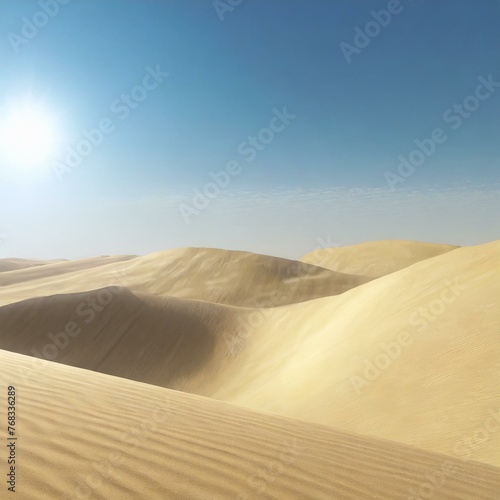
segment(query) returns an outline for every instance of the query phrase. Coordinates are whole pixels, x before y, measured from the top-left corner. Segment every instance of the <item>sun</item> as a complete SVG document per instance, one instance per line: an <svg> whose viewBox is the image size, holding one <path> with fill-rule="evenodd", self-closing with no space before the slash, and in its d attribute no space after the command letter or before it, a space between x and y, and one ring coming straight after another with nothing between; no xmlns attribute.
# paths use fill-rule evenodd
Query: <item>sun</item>
<svg viewBox="0 0 500 500"><path fill-rule="evenodd" d="M58 138L54 121L50 113L41 106L30 103L14 107L1 119L0 128L0 149L5 160L14 166L33 168L47 165L56 152L58 144Z"/></svg>

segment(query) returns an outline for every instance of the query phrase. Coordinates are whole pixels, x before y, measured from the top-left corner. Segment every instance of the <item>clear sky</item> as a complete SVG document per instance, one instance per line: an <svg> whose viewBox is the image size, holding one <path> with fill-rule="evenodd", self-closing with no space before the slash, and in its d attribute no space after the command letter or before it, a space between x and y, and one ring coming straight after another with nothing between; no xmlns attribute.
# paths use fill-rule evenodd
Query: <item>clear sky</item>
<svg viewBox="0 0 500 500"><path fill-rule="evenodd" d="M324 243L344 245L374 239L416 239L469 245L497 239L500 202L500 2L493 0L413 1L275 0L1 0L0 5L0 118L4 123L0 152L0 257L71 258L100 254L141 253L189 245L242 249L296 258ZM32 133L6 136L12 114L21 108L42 116L54 147L33 162L11 147L24 140L24 149L40 147Z"/></svg>

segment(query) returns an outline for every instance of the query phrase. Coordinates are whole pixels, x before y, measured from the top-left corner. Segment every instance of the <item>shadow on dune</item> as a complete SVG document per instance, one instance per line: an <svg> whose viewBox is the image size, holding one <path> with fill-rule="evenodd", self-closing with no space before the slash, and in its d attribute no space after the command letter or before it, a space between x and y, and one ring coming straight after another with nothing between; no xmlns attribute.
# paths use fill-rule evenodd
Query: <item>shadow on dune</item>
<svg viewBox="0 0 500 500"><path fill-rule="evenodd" d="M215 331L220 321L224 321L223 312L213 311L204 304L176 299L137 296L128 290L115 287L108 287L90 292L52 296L27 300L0 308L0 349L11 351L65 364L153 384L175 388L181 381L197 372L211 359L215 347Z"/></svg>

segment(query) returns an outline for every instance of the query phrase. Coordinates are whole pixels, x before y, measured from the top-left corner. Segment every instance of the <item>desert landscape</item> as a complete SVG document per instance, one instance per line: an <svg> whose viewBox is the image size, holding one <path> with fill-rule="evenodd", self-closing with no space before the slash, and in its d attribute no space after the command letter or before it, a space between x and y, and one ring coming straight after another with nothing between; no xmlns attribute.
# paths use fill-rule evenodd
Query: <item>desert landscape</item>
<svg viewBox="0 0 500 500"><path fill-rule="evenodd" d="M15 390L15 451L18 498L285 499L390 498L497 499L500 489L500 440L499 271L500 241L468 247L393 240L317 250L296 261L246 252L207 248L174 249L143 256L106 256L73 261L32 261L9 259L0 260L0 391ZM7 407L2 404L0 419L7 422Z"/></svg>
<svg viewBox="0 0 500 500"><path fill-rule="evenodd" d="M500 500L500 138L500 1L370 0L0 0L0 442L0 500Z"/></svg>

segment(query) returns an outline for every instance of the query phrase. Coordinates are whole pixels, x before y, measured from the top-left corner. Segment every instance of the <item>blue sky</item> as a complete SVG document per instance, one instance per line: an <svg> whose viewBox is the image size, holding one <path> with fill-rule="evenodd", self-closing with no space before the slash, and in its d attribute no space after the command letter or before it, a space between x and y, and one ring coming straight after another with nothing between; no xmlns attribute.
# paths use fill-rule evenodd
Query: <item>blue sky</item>
<svg viewBox="0 0 500 500"><path fill-rule="evenodd" d="M500 2L485 0L428 1L246 0L224 10L220 0L218 13L212 1L71 0L63 5L57 0L3 0L0 4L0 118L13 103L29 96L31 101L42 103L57 123L59 147L35 175L27 176L0 154L0 226L4 234L0 256L47 257L77 257L101 253L140 253L181 246L211 246L243 249L293 257L317 247L317 240L329 237L342 245L370 239L404 238L468 244L497 239L495 219L500 153L500 88L490 82L500 82ZM96 129L104 118L114 127L78 166L57 177L53 164L66 164L67 148L75 148L85 138L82 131ZM416 146L414 140L427 140L438 127L447 138L406 178L397 172L400 154L407 159ZM241 144L269 128L272 117L284 110L295 117L252 157L241 153ZM239 171L201 210L193 205L196 189L203 193L213 173L226 169L228 162L238 162ZM122 120L117 103L143 81L150 68L169 73L154 89L134 95L145 96ZM58 11L31 37L20 41L26 21L44 20L43 4ZM480 82L489 82L476 109L458 119L453 106L467 101L474 109L474 95ZM376 30L366 47L357 47L354 40L357 26L361 32ZM374 26L374 12L394 10L385 26ZM348 63L340 44L355 46ZM386 172L399 176L400 182L388 183ZM464 188L470 201L462 206ZM355 208L344 210L355 199Z"/></svg>

